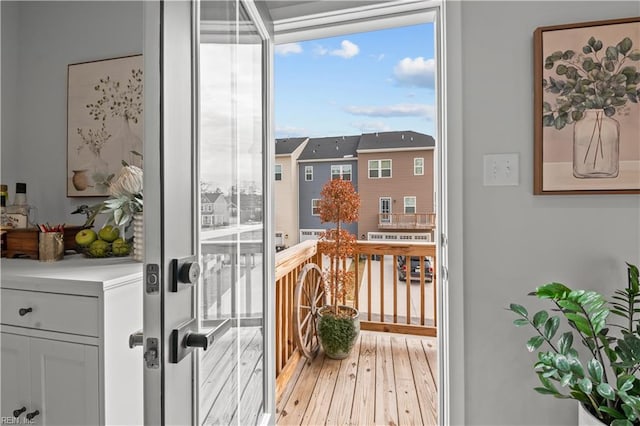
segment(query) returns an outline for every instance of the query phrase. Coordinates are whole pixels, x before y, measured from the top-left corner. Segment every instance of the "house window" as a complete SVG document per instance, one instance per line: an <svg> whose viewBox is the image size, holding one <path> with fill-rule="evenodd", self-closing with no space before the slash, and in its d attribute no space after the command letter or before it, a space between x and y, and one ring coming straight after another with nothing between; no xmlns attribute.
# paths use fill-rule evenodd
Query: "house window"
<svg viewBox="0 0 640 426"><path fill-rule="evenodd" d="M319 207L320 203L320 199L312 199L311 202L311 206L312 212L310 213L314 216L319 216L320 214Z"/></svg>
<svg viewBox="0 0 640 426"><path fill-rule="evenodd" d="M275 167L275 180L277 181L281 181L282 179L282 165L278 164L276 164Z"/></svg>
<svg viewBox="0 0 640 426"><path fill-rule="evenodd" d="M416 213L416 197L414 196L410 196L408 197L404 197L404 213L407 214L412 214Z"/></svg>
<svg viewBox="0 0 640 426"><path fill-rule="evenodd" d="M352 167L351 165L331 165L331 178L332 180L336 179L340 179L348 181L351 181Z"/></svg>
<svg viewBox="0 0 640 426"><path fill-rule="evenodd" d="M414 175L424 175L424 158L414 158Z"/></svg>
<svg viewBox="0 0 640 426"><path fill-rule="evenodd" d="M313 181L313 166L305 166L305 181Z"/></svg>
<svg viewBox="0 0 640 426"><path fill-rule="evenodd" d="M368 160L368 172L369 178L390 178L392 175L391 171L392 167L392 160L388 159L384 160Z"/></svg>

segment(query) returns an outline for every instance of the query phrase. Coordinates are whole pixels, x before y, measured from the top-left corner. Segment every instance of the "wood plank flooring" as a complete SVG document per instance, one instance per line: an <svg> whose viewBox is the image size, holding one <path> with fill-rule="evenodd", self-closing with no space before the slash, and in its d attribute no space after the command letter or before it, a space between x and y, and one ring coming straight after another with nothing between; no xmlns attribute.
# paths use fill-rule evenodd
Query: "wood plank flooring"
<svg viewBox="0 0 640 426"><path fill-rule="evenodd" d="M313 362L305 364L290 380L277 405L277 425L436 425L438 416L437 409L437 366L436 339L405 335L368 332L363 331L349 357L343 361L326 358L322 351Z"/></svg>

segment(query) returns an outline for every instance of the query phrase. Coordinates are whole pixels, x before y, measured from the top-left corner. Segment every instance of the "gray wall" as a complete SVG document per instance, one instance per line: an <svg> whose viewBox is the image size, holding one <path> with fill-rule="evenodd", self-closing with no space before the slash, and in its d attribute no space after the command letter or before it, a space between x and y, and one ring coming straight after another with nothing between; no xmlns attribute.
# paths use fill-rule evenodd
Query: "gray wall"
<svg viewBox="0 0 640 426"><path fill-rule="evenodd" d="M318 162L298 163L299 195L299 229L330 229L336 226L331 223L321 223L319 216L311 216L311 200L321 198L320 195L322 188L331 178L330 173L331 165L346 164L351 164L352 170L352 178L351 182L357 191L358 190L357 179L357 160L352 161ZM313 166L313 181L305 181L305 166ZM357 223L353 223L343 226L351 233L357 236Z"/></svg>
<svg viewBox="0 0 640 426"><path fill-rule="evenodd" d="M455 363L452 367L454 392L465 392L465 423L471 425L576 425L576 403L536 394L532 389L538 383L531 369L536 357L526 351L525 343L532 333L512 326L513 315L505 309L511 301L534 307L547 306L525 295L537 286L554 280L571 286L598 290L609 296L617 288L626 284L625 261L640 263L640 197L636 195L566 196L533 196L533 92L532 33L539 26L640 15L640 2L495 2L467 1L460 4L461 51L452 53L451 65L461 61L461 70L451 68L449 78L461 75L462 86L451 93L461 96L462 108L450 108L449 123L463 123L462 129L452 131L463 140L451 139L452 160L449 164L452 183L451 208L462 208L462 217L451 211L452 227L461 219L462 229L451 229L452 304L452 361L460 359L457 348L464 347L464 388L454 388L460 384ZM520 185L515 187L483 187L483 154L500 152L520 154ZM460 324L464 324L464 339L460 341ZM456 425L461 421L452 405ZM456 20L454 7L450 24ZM453 39L449 49L457 47Z"/></svg>
<svg viewBox="0 0 640 426"><path fill-rule="evenodd" d="M9 185L10 202L14 199L15 182L27 182L28 202L38 208L38 217L42 222L83 224L84 218L69 214L79 204L92 204L103 198L66 198L66 157L67 149L66 134L67 64L141 53L143 44L143 25L142 2L22 2L18 4L2 1L2 182Z"/></svg>

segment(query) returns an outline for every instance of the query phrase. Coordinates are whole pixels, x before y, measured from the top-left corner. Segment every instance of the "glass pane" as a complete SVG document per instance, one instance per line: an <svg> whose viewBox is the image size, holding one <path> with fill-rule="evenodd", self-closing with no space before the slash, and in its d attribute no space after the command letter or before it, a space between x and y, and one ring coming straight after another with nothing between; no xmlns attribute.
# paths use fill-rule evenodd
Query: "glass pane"
<svg viewBox="0 0 640 426"><path fill-rule="evenodd" d="M223 424L254 425L261 421L264 398L263 286L263 183L262 38L240 2L214 0L201 2L200 87L200 196L202 216L199 241L203 268L203 281L200 298L201 327L215 330L216 336L212 348L201 352L199 371L200 387L200 424Z"/></svg>

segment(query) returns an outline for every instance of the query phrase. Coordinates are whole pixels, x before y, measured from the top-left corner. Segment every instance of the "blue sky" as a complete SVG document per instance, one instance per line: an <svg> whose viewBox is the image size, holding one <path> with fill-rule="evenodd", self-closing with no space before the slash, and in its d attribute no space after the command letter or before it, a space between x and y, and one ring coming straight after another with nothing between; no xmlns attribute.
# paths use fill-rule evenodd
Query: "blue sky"
<svg viewBox="0 0 640 426"><path fill-rule="evenodd" d="M399 130L411 130L435 136L435 100L434 79L435 73L433 24L418 25L349 35L276 46L275 67L275 111L276 137L354 135L369 132Z"/></svg>

